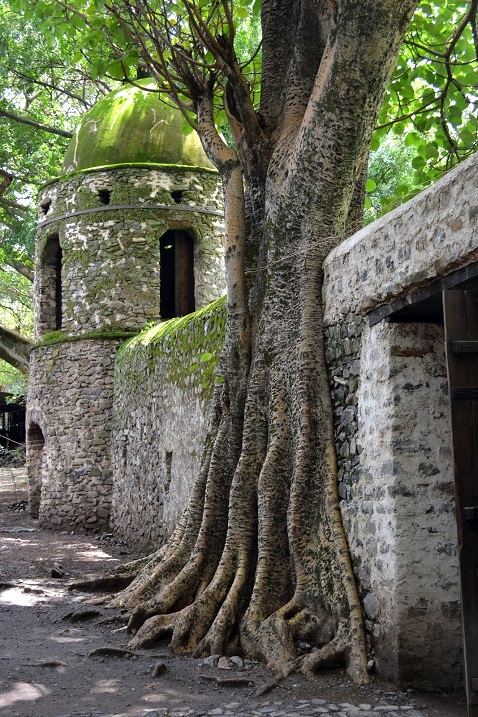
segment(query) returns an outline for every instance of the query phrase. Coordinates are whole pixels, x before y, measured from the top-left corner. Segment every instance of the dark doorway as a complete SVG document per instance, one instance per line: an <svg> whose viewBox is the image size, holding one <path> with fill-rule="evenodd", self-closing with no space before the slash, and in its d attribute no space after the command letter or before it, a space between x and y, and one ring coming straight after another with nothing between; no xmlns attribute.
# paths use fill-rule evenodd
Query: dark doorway
<svg viewBox="0 0 478 717"><path fill-rule="evenodd" d="M48 238L46 243L42 259L40 283L41 281L41 296L40 323L43 329L42 333L51 331L60 330L62 327L62 250L58 235L53 235Z"/></svg>
<svg viewBox="0 0 478 717"><path fill-rule="evenodd" d="M19 400L14 401L14 395L2 392L0 394L0 446L10 451L14 451L23 447L25 442L25 416L26 412L25 401L25 397L18 397Z"/></svg>
<svg viewBox="0 0 478 717"><path fill-rule="evenodd" d="M31 517L38 519L41 499L42 477L45 439L41 428L37 423L33 422L28 426L27 439L27 458L29 486L29 510Z"/></svg>
<svg viewBox="0 0 478 717"><path fill-rule="evenodd" d="M160 239L160 314L162 319L167 319L188 314L195 310L194 291L194 247L192 238L184 231L177 231L169 230Z"/></svg>

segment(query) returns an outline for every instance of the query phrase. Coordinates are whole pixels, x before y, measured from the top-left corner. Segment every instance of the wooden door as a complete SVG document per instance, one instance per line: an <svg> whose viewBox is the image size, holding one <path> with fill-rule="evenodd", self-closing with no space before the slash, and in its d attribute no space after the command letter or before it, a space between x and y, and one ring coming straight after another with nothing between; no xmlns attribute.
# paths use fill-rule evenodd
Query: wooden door
<svg viewBox="0 0 478 717"><path fill-rule="evenodd" d="M478 717L478 289L451 289L443 292L446 350L451 409L455 476L455 495L462 597L465 675L468 706L468 717Z"/></svg>

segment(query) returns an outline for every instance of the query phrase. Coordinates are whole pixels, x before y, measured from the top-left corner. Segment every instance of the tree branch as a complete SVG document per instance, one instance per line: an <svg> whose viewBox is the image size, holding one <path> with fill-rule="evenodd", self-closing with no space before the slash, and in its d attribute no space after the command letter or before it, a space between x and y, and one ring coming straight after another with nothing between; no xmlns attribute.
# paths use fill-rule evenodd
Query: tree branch
<svg viewBox="0 0 478 717"><path fill-rule="evenodd" d="M28 373L30 352L34 342L24 336L17 331L0 325L0 358L19 370L23 374Z"/></svg>
<svg viewBox="0 0 478 717"><path fill-rule="evenodd" d="M15 201L7 199L1 196L1 191L0 193L0 205L2 205L9 209L15 210L21 213L29 213L29 207L21 204Z"/></svg>
<svg viewBox="0 0 478 717"><path fill-rule="evenodd" d="M34 279L34 273L33 269L22 263L13 261L5 261L9 266L14 269L20 274L33 283Z"/></svg>
<svg viewBox="0 0 478 717"><path fill-rule="evenodd" d="M48 125L43 124L22 116L0 109L0 116L7 117L5 118L11 119L17 122L32 126L40 130L53 134L68 138L73 138L73 133L66 130L59 129Z"/></svg>

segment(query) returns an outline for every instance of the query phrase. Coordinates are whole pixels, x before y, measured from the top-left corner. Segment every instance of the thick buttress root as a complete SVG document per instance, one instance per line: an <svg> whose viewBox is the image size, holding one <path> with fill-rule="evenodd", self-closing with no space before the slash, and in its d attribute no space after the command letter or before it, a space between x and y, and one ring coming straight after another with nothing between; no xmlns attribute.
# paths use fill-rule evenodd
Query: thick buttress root
<svg viewBox="0 0 478 717"><path fill-rule="evenodd" d="M111 607L130 612L129 625L132 649L147 648L165 636L171 637L171 648L178 654L222 654L239 646L248 657L263 660L281 679L295 669L311 675L321 667L345 662L350 677L359 684L368 681L362 614L340 516L336 486L336 468L330 405L321 405L327 375L317 381L317 366L312 363L295 383L275 365L273 370L261 366L251 372L243 405L233 401L228 380L224 382L217 419L207 443L204 459L188 507L170 541L157 553L94 582L97 587L111 589L114 579L127 586L109 601ZM315 354L317 336L315 332L295 345L304 361ZM295 644L303 639L312 645L312 653L298 658ZM309 311L315 311L316 283Z"/></svg>
<svg viewBox="0 0 478 717"><path fill-rule="evenodd" d="M192 511L174 540L152 556L129 564L86 586L111 589L114 581L124 580L127 587L110 600L110 606L130 611L128 630L132 636L129 645L133 649L147 648L166 636L171 638L171 648L178 654L192 653L196 656L225 653L229 649L240 646L250 657L264 661L277 674L274 681L260 689L267 691L294 670L312 675L321 667L346 663L354 680L361 683L368 680L359 602L353 600L353 576L343 557L343 544L335 538L336 527L329 522L319 531L323 554L326 547L339 566L328 571L325 563L311 563L318 539L296 532L290 504L303 499L298 485L289 486L287 478L292 458L289 443L290 427L281 390L274 392L273 435L266 442L264 421L256 414L254 432L244 437L243 450L224 500L224 472L212 454L202 490L208 495L208 509ZM333 581L339 607L336 611L332 597L325 600L323 583ZM297 658L296 643L300 639L314 645L311 653ZM333 492L325 500L328 516L333 515ZM349 582L337 579L337 573L348 570ZM308 507L314 521L313 505L309 499ZM301 465L293 478L299 482ZM221 435L219 431L217 450L221 447Z"/></svg>
<svg viewBox="0 0 478 717"><path fill-rule="evenodd" d="M121 565L105 574L97 578L89 579L81 581L76 581L69 585L68 589L72 591L76 590L85 592L108 591L115 591L122 590L130 585L140 572L144 569L154 556L147 556Z"/></svg>

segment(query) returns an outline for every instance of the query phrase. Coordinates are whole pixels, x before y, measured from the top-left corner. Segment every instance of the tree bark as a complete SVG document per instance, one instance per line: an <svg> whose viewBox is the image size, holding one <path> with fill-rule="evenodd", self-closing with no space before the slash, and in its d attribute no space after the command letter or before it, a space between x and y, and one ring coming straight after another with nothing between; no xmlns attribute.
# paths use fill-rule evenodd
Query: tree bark
<svg viewBox="0 0 478 717"><path fill-rule="evenodd" d="M29 365L29 356L33 342L18 332L0 325L0 358L19 370L23 374L28 373Z"/></svg>
<svg viewBox="0 0 478 717"><path fill-rule="evenodd" d="M279 673L297 669L307 672L344 660L350 676L358 683L368 680L362 613L339 509L332 413L323 337L322 263L331 248L345 237L357 220L357 198L363 195L363 176L371 135L385 90L416 0L343 0L322 2L267 0L263 4L264 72L259 124L254 121L235 68L225 68L238 157L219 142L212 123L212 101L205 90L196 100L200 136L205 148L223 176L226 201L226 256L229 298L225 348L219 370L225 380L214 396L211 424L202 465L188 507L169 543L140 568L122 569L131 584L112 601L112 606L131 609L132 647L146 647L167 633L176 652L224 653L227 647L241 645L248 655L264 660ZM304 639L315 646L311 653L298 659L294 642ZM242 200L238 170L242 166L247 194Z"/></svg>

